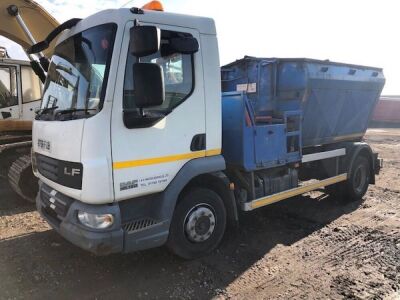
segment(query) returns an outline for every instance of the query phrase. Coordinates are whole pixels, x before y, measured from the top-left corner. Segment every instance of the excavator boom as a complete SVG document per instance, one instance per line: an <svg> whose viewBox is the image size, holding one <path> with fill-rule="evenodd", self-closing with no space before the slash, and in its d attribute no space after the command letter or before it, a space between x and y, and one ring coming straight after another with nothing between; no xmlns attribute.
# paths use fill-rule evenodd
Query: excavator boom
<svg viewBox="0 0 400 300"><path fill-rule="evenodd" d="M0 35L4 36L22 46L25 50L34 44L22 27L15 15L17 8L17 12L29 30L34 40L41 41L45 39L48 33L52 31L59 26L59 22L48 13L45 9L35 2L30 0L2 0L0 3ZM54 47L54 41L44 52L45 57L51 57Z"/></svg>

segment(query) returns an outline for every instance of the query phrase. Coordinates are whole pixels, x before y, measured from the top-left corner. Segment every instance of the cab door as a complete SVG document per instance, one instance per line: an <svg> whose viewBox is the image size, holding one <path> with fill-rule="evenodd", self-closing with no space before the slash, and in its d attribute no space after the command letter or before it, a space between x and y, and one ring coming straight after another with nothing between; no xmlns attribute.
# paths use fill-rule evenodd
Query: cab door
<svg viewBox="0 0 400 300"><path fill-rule="evenodd" d="M0 64L0 119L10 119L8 118L17 119L20 117L19 103L18 90L19 80L17 75L19 71L19 67L15 65L6 65Z"/></svg>
<svg viewBox="0 0 400 300"><path fill-rule="evenodd" d="M188 160L205 157L205 106L203 80L203 70L201 60L201 44L199 52L193 54L173 53L168 48L169 39L179 36L192 36L200 43L200 36L198 31L184 28L157 24L161 31L161 52L140 59L141 62L154 63L161 66L164 76L165 100L162 105L144 110L145 114L161 115L154 124L139 125L135 128L128 128L124 122L124 111L135 111L135 106L132 67L136 59L129 51L130 29L133 25L131 21L125 28L115 86L111 130L114 189L116 201L163 191Z"/></svg>

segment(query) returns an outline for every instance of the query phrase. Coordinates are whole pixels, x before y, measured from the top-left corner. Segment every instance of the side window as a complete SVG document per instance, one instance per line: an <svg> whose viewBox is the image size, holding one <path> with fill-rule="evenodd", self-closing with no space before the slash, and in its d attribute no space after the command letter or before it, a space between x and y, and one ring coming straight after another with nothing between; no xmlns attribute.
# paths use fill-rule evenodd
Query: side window
<svg viewBox="0 0 400 300"><path fill-rule="evenodd" d="M22 95L23 103L27 103L32 102L38 100L40 100L41 96L41 83L38 77L29 66L21 66L21 75L22 91Z"/></svg>
<svg viewBox="0 0 400 300"><path fill-rule="evenodd" d="M190 34L172 31L162 30L161 33L161 44L160 51L154 54L140 58L140 62L146 62L155 63L161 66L164 74L165 94L165 100L163 104L146 110L158 112L163 114L167 114L189 97L194 87L193 55L173 52L169 46L169 41L171 38L183 36L191 36ZM124 109L136 109L133 84L132 67L136 59L129 50L126 66L124 84Z"/></svg>
<svg viewBox="0 0 400 300"><path fill-rule="evenodd" d="M17 90L16 71L15 67L4 66L0 66L0 109L3 108L18 105Z"/></svg>

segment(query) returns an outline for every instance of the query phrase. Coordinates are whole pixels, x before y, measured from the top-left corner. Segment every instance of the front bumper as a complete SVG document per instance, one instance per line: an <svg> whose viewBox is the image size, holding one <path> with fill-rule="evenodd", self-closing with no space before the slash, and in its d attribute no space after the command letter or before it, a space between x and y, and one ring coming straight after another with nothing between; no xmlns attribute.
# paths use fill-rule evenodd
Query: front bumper
<svg viewBox="0 0 400 300"><path fill-rule="evenodd" d="M40 181L40 189L36 201L37 209L41 215L59 234L72 243L81 248L89 251L97 255L105 255L113 253L129 252L151 248L159 246L165 243L168 237L169 222L159 222L143 216L139 218L137 217L131 220L122 220L121 216L127 214L122 212L118 203L114 203L107 205L89 205L73 199L56 191ZM89 228L81 224L77 217L78 211L85 211L90 213L103 214L110 213L114 215L114 223L110 228L99 230ZM129 210L135 210L135 207L130 207Z"/></svg>

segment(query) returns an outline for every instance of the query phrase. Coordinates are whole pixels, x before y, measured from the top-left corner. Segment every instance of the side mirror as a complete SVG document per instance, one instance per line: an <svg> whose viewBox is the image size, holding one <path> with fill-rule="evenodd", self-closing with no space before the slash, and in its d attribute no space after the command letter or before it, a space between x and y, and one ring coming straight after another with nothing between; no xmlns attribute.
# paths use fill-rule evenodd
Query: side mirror
<svg viewBox="0 0 400 300"><path fill-rule="evenodd" d="M178 37L174 38L171 38L167 44L162 44L161 47L161 52L162 56L168 56L175 53L187 54L191 54L196 53L199 49L199 44L196 38L192 37Z"/></svg>
<svg viewBox="0 0 400 300"><path fill-rule="evenodd" d="M161 105L164 101L165 97L164 84L163 72L161 66L153 63L135 63L133 66L133 73L134 95L135 103L137 107L141 109L144 108Z"/></svg>
<svg viewBox="0 0 400 300"><path fill-rule="evenodd" d="M170 39L170 48L176 52L184 54L191 54L196 53L199 49L199 44L196 38L192 37L177 37L179 38L174 38Z"/></svg>
<svg viewBox="0 0 400 300"><path fill-rule="evenodd" d="M154 26L135 26L130 29L130 48L133 55L137 57L141 57L149 55L159 51L160 47L160 40L161 38L160 29Z"/></svg>

